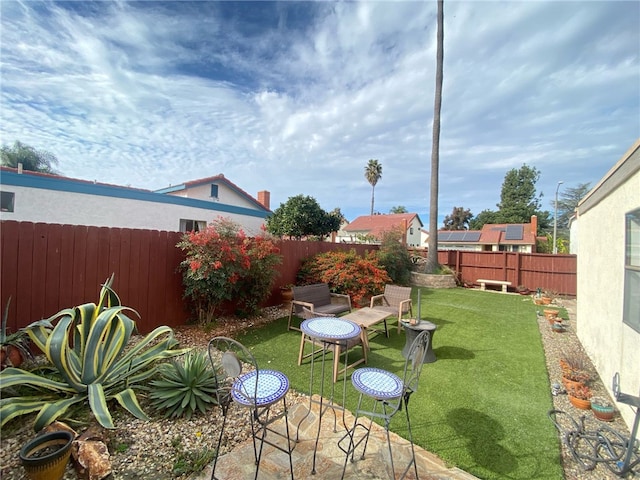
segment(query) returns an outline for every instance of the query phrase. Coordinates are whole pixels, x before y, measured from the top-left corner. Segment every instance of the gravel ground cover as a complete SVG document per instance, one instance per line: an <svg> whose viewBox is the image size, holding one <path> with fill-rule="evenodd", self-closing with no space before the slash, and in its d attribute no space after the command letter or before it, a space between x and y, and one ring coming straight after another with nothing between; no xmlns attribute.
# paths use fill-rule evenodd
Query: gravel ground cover
<svg viewBox="0 0 640 480"><path fill-rule="evenodd" d="M195 416L191 419L155 419L150 422L141 421L114 408L116 430L104 432L111 456L115 480L143 479L165 480L189 478L189 472L174 473L174 467L194 465L213 450L221 418L220 409L214 408L205 416ZM216 328L207 330L190 326L176 329L176 336L182 345L205 349L208 339L221 334L232 336L238 331L248 328L255 328L289 313L279 308L264 309L263 315L246 320L228 319L219 322ZM20 480L26 478L18 457L19 448L34 435L32 428L33 417L26 417L19 422L13 422L0 433L0 479L5 480ZM541 315L538 320L550 381L560 381L559 357L564 350L573 346L580 348L580 344L575 334L575 320L569 322L568 331L561 333L553 332L545 318ZM607 480L619 478L601 465L591 472L583 471L571 457L566 448L562 447L561 454L566 480ZM246 417L244 412L229 414L223 448L225 453L247 438ZM589 425L596 425L600 422L587 410L582 413L570 404L565 394L553 396L554 407L569 412L577 418L583 413ZM595 395L607 395L604 385L592 368L595 380L592 385ZM618 415L609 425L629 435L626 425ZM75 480L79 478L70 463L64 476L64 480ZM289 392L288 404L292 404L301 398L296 392Z"/></svg>

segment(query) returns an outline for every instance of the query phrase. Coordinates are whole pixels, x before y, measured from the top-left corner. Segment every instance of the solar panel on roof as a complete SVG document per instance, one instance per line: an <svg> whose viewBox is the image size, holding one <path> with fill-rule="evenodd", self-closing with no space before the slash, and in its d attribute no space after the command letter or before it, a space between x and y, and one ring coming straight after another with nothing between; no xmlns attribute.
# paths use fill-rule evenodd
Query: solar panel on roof
<svg viewBox="0 0 640 480"><path fill-rule="evenodd" d="M473 231L467 231L464 236L463 241L470 242L475 242L479 241L481 234L481 232Z"/></svg>
<svg viewBox="0 0 640 480"><path fill-rule="evenodd" d="M480 237L480 232L472 231L447 231L445 232L439 232L438 237L439 241L444 242L477 242Z"/></svg>
<svg viewBox="0 0 640 480"><path fill-rule="evenodd" d="M505 240L523 240L523 225L507 225L506 229Z"/></svg>

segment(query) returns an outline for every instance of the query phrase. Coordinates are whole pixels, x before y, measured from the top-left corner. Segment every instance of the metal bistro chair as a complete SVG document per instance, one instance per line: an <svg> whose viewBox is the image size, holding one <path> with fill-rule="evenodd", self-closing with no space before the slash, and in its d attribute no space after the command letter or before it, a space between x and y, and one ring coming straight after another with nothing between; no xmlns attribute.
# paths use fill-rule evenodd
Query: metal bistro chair
<svg viewBox="0 0 640 480"><path fill-rule="evenodd" d="M286 395L289 389L289 380L283 373L273 370L259 369L256 360L250 351L240 343L227 337L215 337L208 344L209 357L216 376L216 395L223 414L223 419L217 444L211 479L216 479L215 472L229 408L232 402L238 405L249 409L256 468L254 479L257 479L264 442L288 455L292 480L293 476L292 453L295 443L290 439L287 414ZM270 425L284 415L286 432L278 432ZM281 400L283 405L283 413L270 416L270 407ZM269 432L286 440L286 448L267 438Z"/></svg>
<svg viewBox="0 0 640 480"><path fill-rule="evenodd" d="M377 368L366 367L355 370L351 378L353 386L360 393L355 415L354 426L339 440L339 446L346 455L342 476L344 478L349 455L353 463L356 449L364 440L364 446L361 458L364 458L371 429L374 418L383 419L385 427L390 458L391 472L391 478L396 478L389 432L389 425L394 415L404 407L406 418L412 458L402 474L399 478L403 480L413 464L416 480L418 474L412 435L408 405L411 394L417 390L420 376L428 346L431 332L425 330L418 335L412 344L406 359L402 378L390 372ZM364 396L371 398L373 402L373 409L369 411L363 409L362 405ZM357 442L355 437L358 426L364 430L364 435ZM357 421L360 416L369 417L369 426ZM346 450L341 444L346 441L350 444ZM382 411L377 411L380 406Z"/></svg>

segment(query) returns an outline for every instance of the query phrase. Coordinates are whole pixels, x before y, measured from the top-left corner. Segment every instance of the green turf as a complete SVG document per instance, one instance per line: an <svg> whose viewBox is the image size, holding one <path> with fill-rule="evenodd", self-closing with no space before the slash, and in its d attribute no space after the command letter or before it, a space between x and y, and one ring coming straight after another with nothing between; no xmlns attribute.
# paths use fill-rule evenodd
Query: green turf
<svg viewBox="0 0 640 480"><path fill-rule="evenodd" d="M454 465L482 479L563 479L557 435L546 415L552 404L542 345L536 320L536 307L528 297L464 289L431 289L421 288L421 318L434 322L438 327L433 340L433 348L438 360L424 366L419 391L411 397L410 408L415 443L435 453L449 464ZM250 332L238 339L252 349L261 367L279 369L288 375L293 389L306 393L309 389L309 364L296 365L301 333L287 330L286 319L280 319L267 326ZM394 320L389 339L379 335L370 344L369 365L401 373L405 362L401 352L405 342L403 332L397 334ZM395 415L391 430L405 437L407 433L404 415ZM354 410L357 398L354 388L347 382L347 408ZM417 305L417 289L413 287L413 306Z"/></svg>

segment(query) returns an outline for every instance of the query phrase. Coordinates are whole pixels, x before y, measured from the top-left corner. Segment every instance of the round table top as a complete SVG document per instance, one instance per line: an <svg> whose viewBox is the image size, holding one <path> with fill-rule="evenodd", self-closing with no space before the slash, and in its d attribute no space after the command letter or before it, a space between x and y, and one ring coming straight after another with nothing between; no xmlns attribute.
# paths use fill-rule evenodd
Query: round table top
<svg viewBox="0 0 640 480"><path fill-rule="evenodd" d="M332 317L318 317L316 318L304 320L301 325L301 329L305 334L317 339L325 341L330 341L349 340L360 336L361 328L357 324L351 321Z"/></svg>
<svg viewBox="0 0 640 480"><path fill-rule="evenodd" d="M436 324L426 320L420 320L418 324L413 325L412 326L408 320L402 320L403 327L418 330L426 330L433 331L437 329L437 325Z"/></svg>

